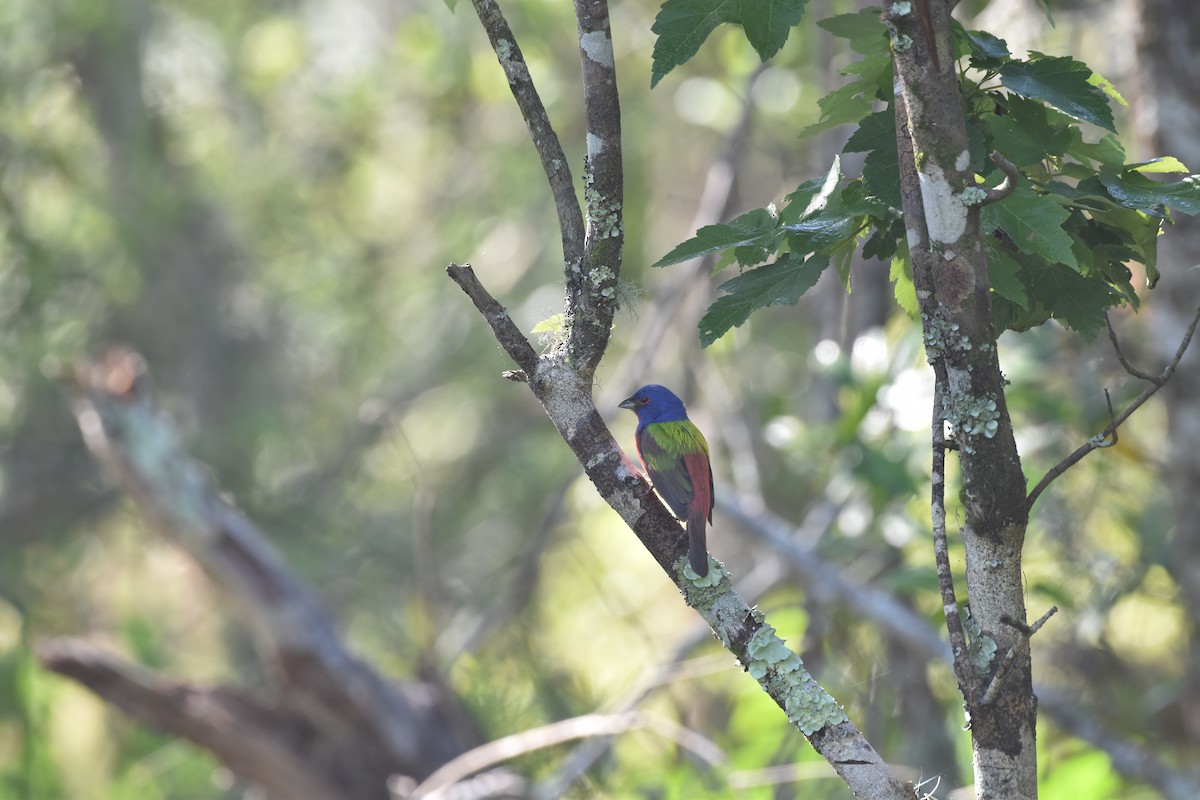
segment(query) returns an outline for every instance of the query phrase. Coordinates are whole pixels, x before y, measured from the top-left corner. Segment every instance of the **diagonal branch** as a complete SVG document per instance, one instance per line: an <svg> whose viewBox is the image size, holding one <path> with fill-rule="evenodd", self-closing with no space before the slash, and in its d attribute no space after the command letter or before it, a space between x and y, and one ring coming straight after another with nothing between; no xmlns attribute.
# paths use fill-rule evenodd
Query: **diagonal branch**
<svg viewBox="0 0 1200 800"><path fill-rule="evenodd" d="M91 689L105 701L151 728L184 738L209 750L236 774L274 797L297 797L350 798L346 788L331 780L309 745L320 738L307 720L282 708L265 705L258 698L221 687L202 687L163 679L138 666L125 662L86 642L73 639L52 639L39 643L36 654L44 666Z"/></svg>
<svg viewBox="0 0 1200 800"><path fill-rule="evenodd" d="M685 577L687 540L677 521L669 514L616 443L591 401L591 383L569 364L553 356L538 359L497 302L486 291L468 268L450 265L449 274L484 312L503 347L520 362L530 387L606 502L618 512L667 574L683 591L686 601L704 618L723 645L733 654L812 745L826 759L857 796L898 800L913 797L858 729L849 720L842 708L805 669L802 661L775 633L774 628L731 587L726 571L718 565L705 578L694 581Z"/></svg>
<svg viewBox="0 0 1200 800"><path fill-rule="evenodd" d="M145 362L134 352L115 348L100 362L79 366L69 380L76 417L88 448L163 535L184 550L239 603L254 630L256 647L280 693L292 697L318 729L358 732L328 746L356 751L350 758L383 772L405 772L421 777L462 750L443 736L430 735L431 711L389 683L346 649L332 620L314 593L289 571L283 559L251 521L220 494L203 466L186 455L176 430L151 400Z"/></svg>
<svg viewBox="0 0 1200 800"><path fill-rule="evenodd" d="M1026 503L1029 509L1052 482L1094 450L1110 446L1111 438L1125 421L1170 380L1187 350L1200 321L1200 307L1198 307L1173 357L1158 375L1152 375L1134 367L1124 357L1114 332L1109 325L1110 335L1122 366L1132 375L1152 383L1098 434L1091 438L1047 472L1029 494Z"/></svg>

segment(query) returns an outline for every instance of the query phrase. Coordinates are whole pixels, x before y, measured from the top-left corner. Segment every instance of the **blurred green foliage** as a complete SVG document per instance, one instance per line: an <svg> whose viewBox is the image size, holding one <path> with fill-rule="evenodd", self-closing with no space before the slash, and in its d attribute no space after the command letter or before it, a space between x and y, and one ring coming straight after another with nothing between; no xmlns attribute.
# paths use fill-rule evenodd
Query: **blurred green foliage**
<svg viewBox="0 0 1200 800"><path fill-rule="evenodd" d="M32 647L44 635L84 634L164 673L195 682L262 683L236 608L92 471L52 378L62 367L116 339L147 352L163 400L217 477L336 612L352 645L391 677L439 676L459 695L486 738L609 707L656 669L699 624L636 541L598 498L527 391L498 377L510 366L443 266L468 260L526 331L561 309L560 255L552 205L526 132L470 6L439 3L8 0L0 15L0 519L0 795L22 798L219 798L241 791L207 754L135 726L79 688L38 668ZM756 122L737 169L731 215L765 204L822 169L837 146L795 141L795 132L817 121L833 55L827 34L804 25L763 73L741 34L718 29L697 57L649 91L653 2L632 0L613 5L627 157L625 278L644 288L643 302L619 315L597 393L619 439L631 443L633 423L614 403L647 378L679 387L713 446L720 480L793 521L825 495L843 506L834 529L813 545L855 579L889 588L940 625L928 542L928 380L917 331L904 315L872 316L824 282L792 308L766 310L699 355L694 330L711 292L703 281L682 283L647 266L687 236L713 158L749 95ZM1170 521L1158 483L1161 419L1151 405L1122 432L1120 444L1067 473L1039 503L1026 558L1032 611L1064 607L1034 646L1042 678L1077 684L1091 653L1107 655L1080 695L1119 730L1171 740L1168 687L1181 671L1177 593L1161 566ZM673 743L646 731L622 736L573 797L846 797L846 791L728 656L702 635L676 676L655 689L643 709L697 729L727 755L721 769L704 768ZM784 580L758 602L890 760L955 784L970 761L950 672L904 658L871 627ZM1027 473L1035 479L1107 421L1102 388L1123 402L1137 392L1106 353L1049 328L1001 343ZM519 0L504 5L577 174L582 162L577 56L569 4ZM1139 797L1096 752L1043 727L1045 796ZM710 546L740 580L779 556L719 515ZM516 763L534 778L552 773L563 753L552 749ZM665 335L649 340L645 327L677 300ZM887 264L856 265L886 293ZM928 698L929 717L910 717L910 697ZM850 4L812 2L812 19Z"/></svg>

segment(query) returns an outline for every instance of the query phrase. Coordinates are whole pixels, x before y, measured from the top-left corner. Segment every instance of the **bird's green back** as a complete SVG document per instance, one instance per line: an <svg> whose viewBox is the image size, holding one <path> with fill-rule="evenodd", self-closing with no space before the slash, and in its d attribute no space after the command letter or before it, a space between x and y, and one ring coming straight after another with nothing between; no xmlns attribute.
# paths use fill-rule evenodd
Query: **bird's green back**
<svg viewBox="0 0 1200 800"><path fill-rule="evenodd" d="M646 433L658 447L654 448L643 448L643 455L651 468L664 471L672 468L676 460L683 454L701 452L708 456L708 447L705 438L691 421L686 419L651 423L645 426Z"/></svg>

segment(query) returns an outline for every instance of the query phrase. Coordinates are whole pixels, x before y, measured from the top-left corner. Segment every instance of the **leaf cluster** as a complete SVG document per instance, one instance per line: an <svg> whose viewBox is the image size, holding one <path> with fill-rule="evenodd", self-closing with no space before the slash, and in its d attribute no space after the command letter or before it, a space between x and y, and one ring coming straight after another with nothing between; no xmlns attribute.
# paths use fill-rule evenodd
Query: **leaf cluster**
<svg viewBox="0 0 1200 800"><path fill-rule="evenodd" d="M1077 60L1032 52L1027 59L1014 59L1003 39L953 23L953 43L967 121L971 168L980 191L998 185L1005 177L986 155L997 150L1019 169L1017 187L1007 198L981 209L996 329L1026 330L1053 318L1090 339L1103 327L1106 309L1119 305L1139 306L1131 264L1141 264L1149 288L1157 284L1157 237L1171 221L1171 211L1194 214L1200 211L1200 178L1173 157L1129 164L1115 130L1112 102L1125 102L1110 83ZM844 124L858 125L842 152L866 154L861 176L845 180L836 161L826 178L804 183L779 208L758 209L722 225L707 226L655 264L664 267L705 254L722 253L720 267L736 262L741 274L718 287L722 293L700 323L700 340L706 347L757 309L774 304L794 304L831 262L848 284L849 259L861 244L863 257L891 260L897 300L911 316L917 314L900 201L889 33L875 8L822 20L818 25L848 43L862 58L843 71L851 80L818 101L821 117L799 134L806 137ZM749 17L759 12L747 3L736 20L750 31ZM656 24L660 45L671 41L676 29ZM1150 176L1185 172L1184 178L1166 184ZM1101 134L1094 142L1085 135L1085 126ZM669 6L694 0L672 0L663 7L660 24ZM768 51L750 39L765 60Z"/></svg>

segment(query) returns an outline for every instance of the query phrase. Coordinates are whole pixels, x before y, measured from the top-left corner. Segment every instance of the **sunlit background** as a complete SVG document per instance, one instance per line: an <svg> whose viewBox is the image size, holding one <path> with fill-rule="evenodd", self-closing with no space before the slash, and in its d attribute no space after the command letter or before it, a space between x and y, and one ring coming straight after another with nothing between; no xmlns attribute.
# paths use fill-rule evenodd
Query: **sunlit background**
<svg viewBox="0 0 1200 800"><path fill-rule="evenodd" d="M561 253L552 202L526 130L470 4L425 0L9 1L0 5L0 590L0 796L39 799L241 798L246 790L205 751L139 727L76 685L40 669L32 652L39 638L78 634L171 677L252 687L264 681L237 610L186 556L160 537L89 461L54 375L107 342L128 342L147 357L160 398L215 477L331 608L353 648L391 678L438 680L460 698L482 741L593 711L610 710L676 658L641 707L711 738L728 760L720 770L702 765L656 733L630 732L568 795L574 797L848 797L846 789L701 624L616 514L602 502L526 388L499 377L511 365L444 267L468 261L525 332L562 310ZM703 351L695 328L714 291L704 266L648 267L700 225L767 204L827 169L848 131L798 140L851 55L810 22L855 4L815 0L781 53L764 70L738 30L718 30L696 59L649 90L654 1L625 0L612 6L626 155L624 302L596 388L602 414L631 453L634 418L615 404L649 379L677 389L712 446L720 493L709 547L740 583L781 556L721 513L722 496L798 523L815 503L835 504L835 524L809 544L853 580L891 591L941 629L928 525L931 380L917 326L894 306L885 263L855 264L853 293L825 280L796 306L770 309ZM1034 618L1056 603L1061 611L1034 643L1035 679L1063 687L1096 719L1182 763L1197 758L1177 705L1189 619L1170 569L1168 544L1176 528L1163 482L1165 425L1162 403L1150 402L1121 432L1120 442L1061 477L1038 503L1026 551L1027 603ZM969 748L953 678L782 571L756 583L758 604L882 753L914 779L941 776L941 797L970 779ZM1106 387L1119 409L1140 391L1103 340L1091 344L1051 323L1000 342L1025 471L1032 482L1107 423ZM576 28L569 2L511 0L503 4L578 179L583 153ZM1136 78L1132 54L1112 45L1125 18L1102 2L1057 4L1053 30L1035 4L996 3L983 22L1014 46L1080 57L1131 95ZM1151 798L1154 792L1113 772L1106 756L1043 721L1039 733L1042 798ZM1120 312L1113 317L1132 358L1156 365L1160 350L1142 319ZM554 773L565 751L552 748L514 764L532 778ZM956 15L968 21L985 3L964 2Z"/></svg>

